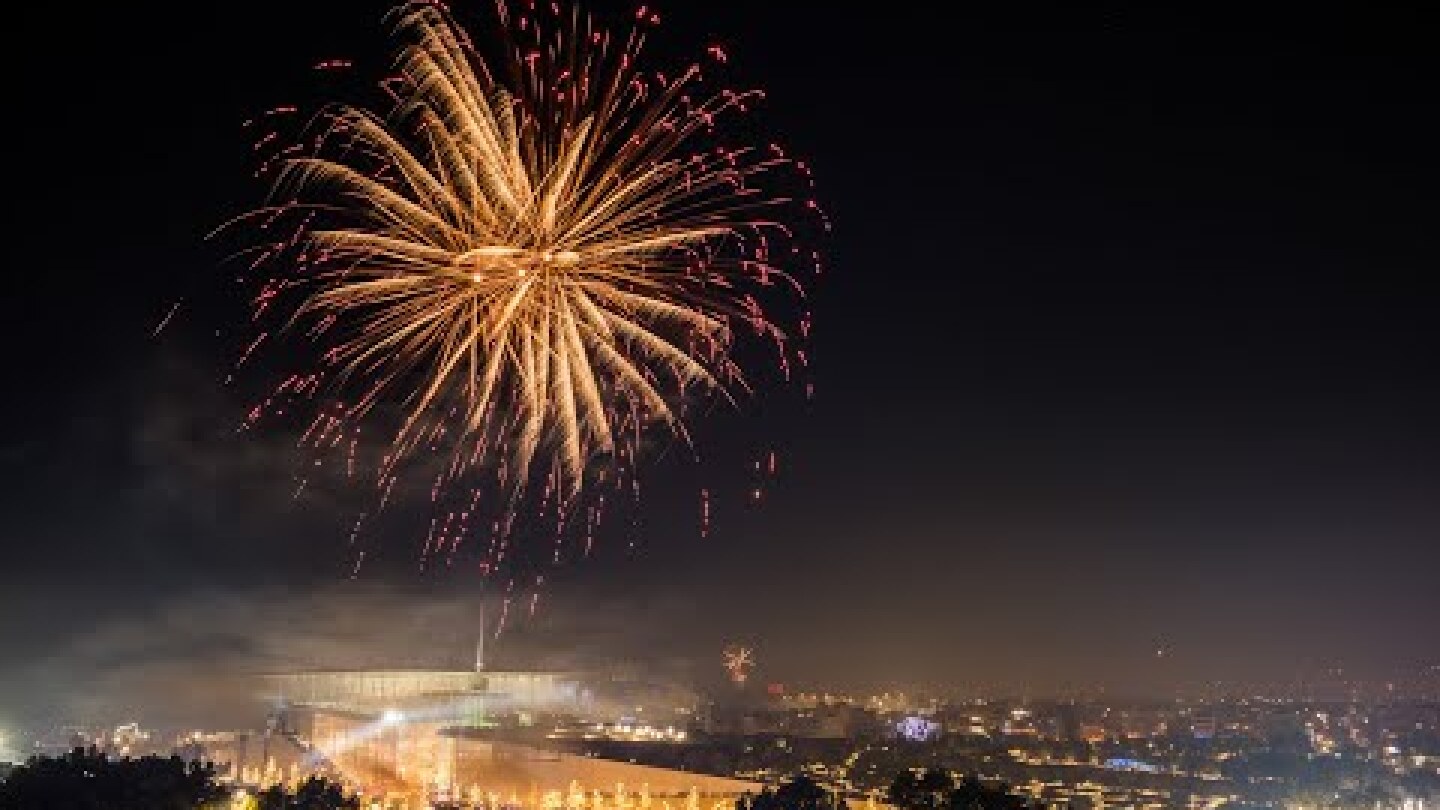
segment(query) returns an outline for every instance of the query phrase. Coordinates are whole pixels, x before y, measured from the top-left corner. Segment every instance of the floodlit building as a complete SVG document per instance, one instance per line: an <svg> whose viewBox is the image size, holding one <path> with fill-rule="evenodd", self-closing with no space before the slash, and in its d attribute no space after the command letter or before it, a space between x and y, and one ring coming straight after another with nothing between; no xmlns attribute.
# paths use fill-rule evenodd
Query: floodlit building
<svg viewBox="0 0 1440 810"><path fill-rule="evenodd" d="M576 676L554 672L398 671L310 672L266 676L264 693L277 703L276 732L300 753L300 769L333 772L371 795L423 796L429 799L466 800L479 796L531 807L554 806L563 795L569 805L580 792L593 807L597 797L624 804L637 797L685 797L685 805L700 810L761 788L757 783L562 753L508 739L505 732L555 720L586 718L594 698ZM284 766L265 763L273 772L285 772Z"/></svg>
<svg viewBox="0 0 1440 810"><path fill-rule="evenodd" d="M398 670L392 671L306 672L271 675L264 678L265 694L281 705L312 710L330 710L366 714L397 710L459 725L485 725L491 718L526 712L583 712L588 695L582 690L578 678L557 672L423 671Z"/></svg>

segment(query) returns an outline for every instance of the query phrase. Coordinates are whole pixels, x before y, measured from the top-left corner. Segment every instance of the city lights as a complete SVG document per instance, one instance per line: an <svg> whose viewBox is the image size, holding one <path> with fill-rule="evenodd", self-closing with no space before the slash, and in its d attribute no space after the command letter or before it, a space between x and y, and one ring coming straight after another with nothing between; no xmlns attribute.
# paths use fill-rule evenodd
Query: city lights
<svg viewBox="0 0 1440 810"><path fill-rule="evenodd" d="M10 24L5 410L0 459L0 810L1440 810L1440 112L1436 108L1440 32L1418 4L1311 4L1299 12L1203 3L850 3L813 0L248 0L242 3L20 5Z"/></svg>

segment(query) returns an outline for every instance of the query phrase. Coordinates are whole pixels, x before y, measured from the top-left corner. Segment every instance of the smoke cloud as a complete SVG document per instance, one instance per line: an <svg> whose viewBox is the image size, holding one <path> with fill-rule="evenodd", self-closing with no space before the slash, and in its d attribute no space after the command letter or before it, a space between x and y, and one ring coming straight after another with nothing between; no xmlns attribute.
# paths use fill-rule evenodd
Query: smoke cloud
<svg viewBox="0 0 1440 810"><path fill-rule="evenodd" d="M49 653L0 676L4 695L27 697L23 705L6 707L13 718L36 730L68 723L104 725L135 721L158 728L249 728L261 723L266 707L258 675L297 670L405 669L466 669L473 666L480 600L475 593L427 594L361 581L301 594L255 592L176 599L138 614L102 622L62 644ZM495 636L501 598L486 599L490 624L487 649L490 667L637 674L641 669L623 663L644 654L643 677L657 689L684 689L688 668L680 658L659 658L645 651L663 630L642 620L648 611L633 603L567 605L553 599L534 616L515 617L510 628Z"/></svg>

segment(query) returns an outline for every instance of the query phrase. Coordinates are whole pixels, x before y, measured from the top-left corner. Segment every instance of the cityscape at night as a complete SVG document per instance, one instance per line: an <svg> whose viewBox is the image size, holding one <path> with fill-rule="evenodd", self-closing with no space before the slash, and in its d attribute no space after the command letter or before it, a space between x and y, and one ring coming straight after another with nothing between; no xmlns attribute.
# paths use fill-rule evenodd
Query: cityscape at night
<svg viewBox="0 0 1440 810"><path fill-rule="evenodd" d="M1440 810L1440 251L1434 22L1410 9L1309 7L1299 14L1118 4L895 5L743 0L256 0L243 4L27 10L12 78L13 248L0 544L0 810Z"/></svg>
<svg viewBox="0 0 1440 810"><path fill-rule="evenodd" d="M1161 701L1099 697L1055 699L946 697L896 691L870 694L790 690L778 683L721 690L710 697L662 688L620 671L586 673L422 671L311 672L266 676L255 683L269 708L262 728L211 730L146 729L136 722L107 728L57 727L33 743L37 753L58 753L85 745L117 756L180 755L216 763L226 784L258 788L324 774L394 803L421 795L427 803L584 808L658 806L725 807L744 795L801 773L852 805L887 806L895 801L896 774L940 770L1008 786L1013 794L1048 807L1180 807L1427 806L1440 790L1440 667L1383 685L1385 695L1359 696L1366 686L1333 673L1311 685L1310 697L1214 695Z"/></svg>

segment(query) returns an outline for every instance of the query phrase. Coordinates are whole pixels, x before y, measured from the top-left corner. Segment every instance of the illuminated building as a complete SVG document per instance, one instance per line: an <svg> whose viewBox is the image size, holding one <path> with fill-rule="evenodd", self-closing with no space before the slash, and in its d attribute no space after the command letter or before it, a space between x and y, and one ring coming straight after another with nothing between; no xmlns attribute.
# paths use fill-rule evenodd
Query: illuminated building
<svg viewBox="0 0 1440 810"><path fill-rule="evenodd" d="M1216 735L1218 728L1218 724L1216 718L1211 715L1198 715L1192 718L1191 725L1191 729L1193 734L1196 739L1211 739Z"/></svg>
<svg viewBox="0 0 1440 810"><path fill-rule="evenodd" d="M478 796L530 807L571 805L578 790L589 807L641 797L673 797L695 810L710 810L712 805L761 788L757 783L561 753L507 739L507 731L533 728L543 721L575 721L591 711L593 698L574 676L552 672L426 671L299 672L266 677L265 692L281 704L277 733L302 754L297 772L329 771L371 795L476 801ZM266 771L284 775L283 765L266 761Z"/></svg>
<svg viewBox="0 0 1440 810"><path fill-rule="evenodd" d="M551 672L426 671L390 671L310 672L273 675L264 678L267 695L288 706L362 713L380 713L390 708L462 725L482 725L489 722L487 716L550 711L580 712L586 697L575 677Z"/></svg>

